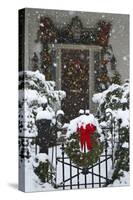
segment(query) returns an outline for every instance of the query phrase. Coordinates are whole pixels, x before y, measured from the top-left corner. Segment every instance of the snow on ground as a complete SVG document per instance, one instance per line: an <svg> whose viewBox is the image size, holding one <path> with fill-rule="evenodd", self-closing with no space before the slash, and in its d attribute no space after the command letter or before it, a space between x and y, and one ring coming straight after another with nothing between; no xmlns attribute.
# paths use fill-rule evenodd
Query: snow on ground
<svg viewBox="0 0 133 200"><path fill-rule="evenodd" d="M61 185L61 184L63 181L63 167L62 163L58 162L57 161L57 166L56 166L55 161L55 155L57 151L57 157L61 157L62 150L61 149L61 145L60 145L56 147L54 147L54 166L58 167L56 169L57 173L56 178L57 179L56 182L57 185ZM94 167L88 171L92 172L92 169L94 174L93 178L91 173L90 173L86 175L86 177L87 183L90 183L90 185L87 185L87 188L92 188L92 184L91 184L93 180L91 179L94 179L94 182L97 183L94 187L96 188L99 187L99 175L98 177L99 171L99 167L98 165ZM70 173L72 173L71 176L72 176L76 175L78 171L77 170L76 168L72 167L72 172L70 172L70 165L69 167L66 163L64 173L64 178L65 180L70 178ZM83 173L82 175L82 170L79 170L80 175L79 176L79 183L84 185L80 186L80 188L85 188L85 184L84 186L85 180L85 176ZM106 163L104 162L100 164L101 174L101 176L106 177ZM65 184L66 185L70 185L71 180L72 182L72 184L77 184L77 175L76 177L72 179L67 181ZM109 171L112 170L112 161L110 158L108 161L108 167L107 165L108 170L108 174L109 176ZM70 160L66 154L64 155L65 159L65 162L69 164L70 162ZM104 178L101 178L101 185L103 186L105 182L106 182ZM100 161L104 160L104 158L105 152L103 152L101 157L100 160ZM50 148L49 151L49 157L51 157L52 153L52 148ZM73 189L76 189L77 187L78 186L73 186ZM70 189L70 186L67 186L66 189Z"/></svg>
<svg viewBox="0 0 133 200"><path fill-rule="evenodd" d="M62 163L59 162L58 161L56 166L56 157L61 158L62 154L62 152L61 145L59 145L48 149L50 150L49 151L48 155L44 154L37 154L37 156L35 156L35 152L32 152L32 156L30 159L26 159L22 162L20 162L20 167L23 168L25 167L25 184L26 192L48 191L55 190L63 190L60 187L56 189L50 184L48 183L42 183L36 175L33 170L33 167L37 167L36 165L35 158L37 158L40 160L45 162L46 158L47 159L52 163L53 167L56 171L56 184L58 185L62 185L63 179L63 167ZM90 173L86 175L86 179L87 183L90 183L90 185L87 185L87 188L92 188L92 186L91 182L94 181L95 183L99 183L99 176L98 178L99 171L99 167L98 165L94 167L93 168L93 173L95 174L92 178L92 169L88 170L90 171ZM70 172L70 165L69 167L66 163L64 170L64 178L65 180L70 178L70 176L72 176L76 175L78 171L77 170L75 167L72 167L72 172ZM79 183L84 185L80 186L80 188L85 188L85 184L84 186L85 180L85 175L83 174L81 169L79 169ZM104 161L100 166L101 172L101 176L105 177L106 168L106 164ZM109 176L109 171L112 170L112 161L110 158L108 161L108 174ZM70 159L68 158L66 154L64 155L65 159L65 162L69 164L70 163ZM77 184L77 175L76 177L71 179L72 183L73 184ZM101 178L101 186L103 186L105 182L105 178ZM100 160L101 162L104 158L104 156L105 152L103 152L101 157ZM66 185L70 185L70 180L65 183ZM99 187L99 184L95 184L94 186L95 188ZM73 186L73 189L76 189L77 187L78 186ZM70 189L70 186L67 186L66 189ZM23 175L24 174L20 175L23 176Z"/></svg>
<svg viewBox="0 0 133 200"><path fill-rule="evenodd" d="M25 159L23 163L22 161L20 164L20 168L25 168L25 187L27 192L40 191L55 190L51 184L47 183L41 183L41 182L34 172L33 167L36 163L34 161L35 157L35 153L34 149L35 148L31 149L32 153L32 158L30 159ZM49 151L48 156L43 154L38 155L38 159L44 161L47 159L52 163L53 167L56 171L56 184L58 185L62 185L63 177L63 167L62 163L58 162L56 166L56 157L61 157L62 155L61 145L56 146L58 147L49 148ZM77 128L81 126L82 125L86 126L87 123L93 124L97 127L97 131L101 134L101 129L98 123L96 118L91 114L89 115L84 115L84 114L70 121L70 124L65 125L68 129L67 136L68 138L72 133L76 132ZM90 169L90 173L86 175L86 177L87 183L91 183L90 184L87 188L92 188L91 182L92 184L93 178L95 183L99 183L99 169L101 170L101 182L105 182L104 176L105 178L106 176L106 163L104 162L100 164L100 169L98 165L94 167L93 166L93 171L94 175L92 178L92 168ZM117 119L121 118L122 119L122 123L121 125L125 126L129 124L129 111L127 110L123 111L120 109L116 112L111 110L112 113ZM64 172L64 178L65 180L70 178L70 175L73 176L77 174L77 169L74 167L72 167L72 171L70 173L70 166L66 165L71 162L70 161L70 160L65 153L65 163L66 161ZM108 185L111 186L119 186L122 184L120 183L127 185L128 183L129 177L129 173L123 172L124 176L114 182L113 185ZM97 103L103 103L105 97L108 91L104 91L103 93L95 94L93 98L93 101ZM38 111L37 119L46 118L52 119L51 118L51 114L48 110L44 112L45 111L39 110L41 111ZM85 175L83 174L81 169L79 169L80 174L79 175L79 183L84 185L79 187L81 188L85 188ZM110 158L107 163L108 178L110 178L112 174L113 169L112 168L112 161ZM128 92L128 88L126 84L125 83L123 87L124 93L124 94L122 98L121 97L121 102L124 102L127 94ZM69 180L65 183L69 185L71 180L73 184L77 184L77 175L76 177ZM111 91L122 86L119 86L114 84L108 89ZM31 113L29 108L27 106L26 110L27 116L28 118L28 113L30 114ZM100 158L100 161L103 161L105 152L103 152ZM108 126L107 125L106 122L102 122L100 125L104 127ZM128 144L124 142L123 146L124 148L128 148ZM106 153L110 154L111 152L111 146L108 147L108 152ZM34 98L35 92L30 98L30 101L34 100ZM97 184L93 186L95 187L99 187L99 184ZM108 108L106 111L107 112L111 111ZM70 185L69 187L66 187L66 189L70 189ZM78 187L74 186L73 185L73 189ZM36 133L36 130L34 130L34 133ZM59 190L63 188L58 188ZM31 137L32 133L30 133ZM23 172L23 170L19 171ZM23 176L23 174L20 175ZM103 183L102 186L104 185Z"/></svg>
<svg viewBox="0 0 133 200"><path fill-rule="evenodd" d="M52 185L48 183L42 183L34 172L33 169L32 161L30 160L25 159L20 165L20 168L25 168L25 188L25 192L37 192L52 190L54 189ZM19 175L23 177L24 175L24 174ZM20 170L20 172L23 172L23 170ZM22 179L23 181L23 178Z"/></svg>
<svg viewBox="0 0 133 200"><path fill-rule="evenodd" d="M121 171L123 174L124 175L119 178L121 179L116 179L113 183L113 184L108 185L111 187L127 186L130 184L130 176L129 172L123 171Z"/></svg>
<svg viewBox="0 0 133 200"><path fill-rule="evenodd" d="M33 170L33 166L37 166L38 163L36 163L35 158L37 158L45 162L46 158L47 159L52 163L53 168L56 172L56 185L62 185L63 179L63 166L61 162L56 162L56 158L60 158L61 161L62 159L62 152L61 145L60 145L49 148L49 150L48 155L44 154L39 154L35 157L35 152L32 152L32 158L25 162L25 177L26 191L29 192L36 191L40 191L55 190L55 188L53 188L53 186L48 183L41 183L39 179L36 175ZM99 169L99 165L96 166L92 168L90 168L89 172L86 176L83 174L81 169L79 169L79 183L84 185L80 186L80 188L85 188L85 177L88 184L89 183L91 184L86 186L88 187L86 188L92 188L92 181L97 184L94 185L94 187L99 187L99 177L98 175L100 170L101 178L101 186L103 186L105 182L106 182L104 177L106 177L106 163L104 162L100 164L100 168ZM75 132L77 128L77 123L79 127L84 124L85 125L89 123L95 124L97 128L101 131L101 130L97 121L94 116L91 114L89 115L82 115L78 117L73 120L71 120L70 124L67 125L68 129L68 135L71 133ZM65 180L70 178L70 176L75 176L78 172L77 168L73 167L70 173L70 169L70 165L69 167L70 160L66 154L64 155L66 164L65 163L64 172L64 178ZM70 181L73 184L77 184L78 178L76 175L75 177L65 183L65 185L70 185ZM109 158L107 167L108 171L108 177L109 175L110 170L112 170L112 160L110 159ZM104 150L100 158L100 161L103 161L105 158L105 152ZM111 148L109 146L108 150L108 154L110 154L110 150ZM70 189L70 186L66 186L66 189ZM73 186L73 190L77 188L77 186ZM95 173L93 177L91 173L91 172ZM59 186L58 190L62 189Z"/></svg>

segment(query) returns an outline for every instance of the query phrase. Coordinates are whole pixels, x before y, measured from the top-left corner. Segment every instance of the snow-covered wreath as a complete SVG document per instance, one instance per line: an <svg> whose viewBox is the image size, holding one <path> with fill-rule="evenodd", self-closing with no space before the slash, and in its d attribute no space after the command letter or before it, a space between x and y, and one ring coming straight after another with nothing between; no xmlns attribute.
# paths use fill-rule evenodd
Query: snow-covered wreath
<svg viewBox="0 0 133 200"><path fill-rule="evenodd" d="M99 126L98 122L95 117L91 114L87 115L82 115L70 121L70 123L68 127L66 143L65 144L65 152L73 163L78 166L85 168L97 162L99 159L104 147L103 142L102 143L100 132L101 134L101 130Z"/></svg>

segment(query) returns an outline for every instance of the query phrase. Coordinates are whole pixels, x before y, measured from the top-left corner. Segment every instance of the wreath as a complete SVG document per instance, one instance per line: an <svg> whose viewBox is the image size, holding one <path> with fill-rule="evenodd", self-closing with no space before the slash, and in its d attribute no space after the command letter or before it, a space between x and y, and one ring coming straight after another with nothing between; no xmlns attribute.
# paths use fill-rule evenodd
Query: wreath
<svg viewBox="0 0 133 200"><path fill-rule="evenodd" d="M96 132L93 130L90 135L88 131L85 128L86 131L83 133L80 128L80 130L78 128L78 131L70 135L67 139L65 145L65 152L72 162L77 166L81 167L86 168L96 163L99 159L104 147L103 142L100 141L100 135Z"/></svg>

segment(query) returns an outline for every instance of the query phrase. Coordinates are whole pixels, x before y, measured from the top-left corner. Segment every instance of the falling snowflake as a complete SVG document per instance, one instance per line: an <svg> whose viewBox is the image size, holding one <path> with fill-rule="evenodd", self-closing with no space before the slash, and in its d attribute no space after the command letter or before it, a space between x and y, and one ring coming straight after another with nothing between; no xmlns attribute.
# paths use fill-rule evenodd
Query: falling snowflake
<svg viewBox="0 0 133 200"><path fill-rule="evenodd" d="M112 29L112 33L115 33L115 29Z"/></svg>
<svg viewBox="0 0 133 200"><path fill-rule="evenodd" d="M123 60L126 61L127 61L127 56L123 56Z"/></svg>
<svg viewBox="0 0 133 200"><path fill-rule="evenodd" d="M44 27L44 24L42 23L39 24L41 25L39 26Z"/></svg>
<svg viewBox="0 0 133 200"><path fill-rule="evenodd" d="M53 63L53 66L56 67L57 67L57 63Z"/></svg>

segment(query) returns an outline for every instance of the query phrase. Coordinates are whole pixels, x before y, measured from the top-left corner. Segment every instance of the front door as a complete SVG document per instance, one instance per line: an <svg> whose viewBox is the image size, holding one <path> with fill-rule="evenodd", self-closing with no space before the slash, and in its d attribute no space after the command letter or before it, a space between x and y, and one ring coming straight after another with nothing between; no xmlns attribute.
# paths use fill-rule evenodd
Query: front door
<svg viewBox="0 0 133 200"><path fill-rule="evenodd" d="M61 49L61 89L65 91L66 93L66 97L62 102L62 109L65 113L66 119L68 121L78 116L79 110L82 109L88 109L89 107L89 50L73 49Z"/></svg>

